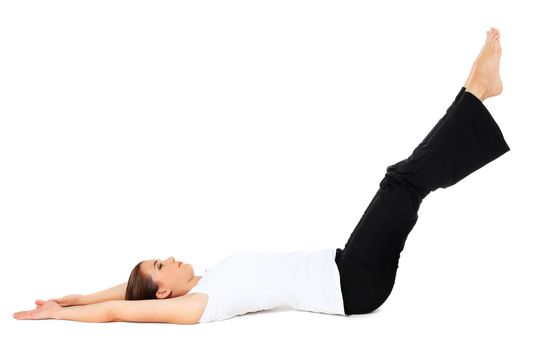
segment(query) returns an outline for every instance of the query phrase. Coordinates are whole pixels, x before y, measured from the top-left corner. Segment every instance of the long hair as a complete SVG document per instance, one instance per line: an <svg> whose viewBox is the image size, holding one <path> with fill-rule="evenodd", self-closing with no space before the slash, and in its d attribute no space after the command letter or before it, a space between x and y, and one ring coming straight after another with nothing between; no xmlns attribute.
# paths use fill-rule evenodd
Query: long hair
<svg viewBox="0 0 541 350"><path fill-rule="evenodd" d="M159 288L158 284L154 282L151 276L147 275L142 272L140 267L142 263L142 260L134 267L130 275L127 286L125 296L125 300L138 300L153 299L157 299L156 294Z"/></svg>

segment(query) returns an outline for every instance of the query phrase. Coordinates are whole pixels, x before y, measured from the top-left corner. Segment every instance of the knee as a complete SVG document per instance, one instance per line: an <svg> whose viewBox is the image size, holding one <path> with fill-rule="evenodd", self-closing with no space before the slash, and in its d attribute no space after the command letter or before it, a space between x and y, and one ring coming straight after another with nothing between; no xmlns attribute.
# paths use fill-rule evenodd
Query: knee
<svg viewBox="0 0 541 350"><path fill-rule="evenodd" d="M414 209L416 213L424 198L428 195L429 191L427 191L416 186L408 180L403 178L399 175L387 172L380 183L380 187L386 186L393 189L396 193L404 191L404 196L401 196L404 202Z"/></svg>
<svg viewBox="0 0 541 350"><path fill-rule="evenodd" d="M388 167L385 175L383 179L380 183L380 187L385 184L391 184L404 189L413 194L417 201L422 201L431 191L420 185L411 172L405 172L398 169L394 165Z"/></svg>

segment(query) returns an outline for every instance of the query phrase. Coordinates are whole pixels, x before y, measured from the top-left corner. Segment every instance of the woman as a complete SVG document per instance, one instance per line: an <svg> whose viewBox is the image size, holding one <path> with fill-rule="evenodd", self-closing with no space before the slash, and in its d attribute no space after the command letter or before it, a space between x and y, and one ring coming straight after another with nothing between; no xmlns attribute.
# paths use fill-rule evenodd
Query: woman
<svg viewBox="0 0 541 350"><path fill-rule="evenodd" d="M327 249L309 252L271 253L240 251L207 270L203 276L194 276L191 265L176 261L172 257L166 260L145 260L135 266L127 283L87 296L73 295L46 301L36 300L37 309L15 313L16 319L46 319L50 318L91 322L128 321L191 324L221 320L251 312L288 305L296 309L342 315L369 313L383 304L390 294L394 284L400 255L408 235L416 223L421 202L430 192L451 186L467 176L510 150L497 124L483 104L486 98L499 95L502 90L499 68L501 53L498 30L492 27L487 33L486 41L472 67L469 77L446 113L407 159L389 166L378 190L343 249Z"/></svg>

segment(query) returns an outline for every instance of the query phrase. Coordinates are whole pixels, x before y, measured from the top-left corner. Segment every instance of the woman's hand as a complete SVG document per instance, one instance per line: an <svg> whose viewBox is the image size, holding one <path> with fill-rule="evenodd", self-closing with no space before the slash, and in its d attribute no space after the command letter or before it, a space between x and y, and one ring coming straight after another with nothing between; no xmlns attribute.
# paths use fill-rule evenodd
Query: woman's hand
<svg viewBox="0 0 541 350"><path fill-rule="evenodd" d="M63 297L59 298L49 299L49 301L53 301L55 302L59 305L63 307L68 306L82 305L84 304L83 299L83 295L78 294L75 294L71 295L67 295ZM37 300L36 302L37 305Z"/></svg>
<svg viewBox="0 0 541 350"><path fill-rule="evenodd" d="M36 309L27 311L23 311L17 312L13 314L14 318L21 320L34 320L49 319L54 318L55 313L62 309L62 306L55 302L50 300L46 301L41 300L37 299L35 303L37 304Z"/></svg>

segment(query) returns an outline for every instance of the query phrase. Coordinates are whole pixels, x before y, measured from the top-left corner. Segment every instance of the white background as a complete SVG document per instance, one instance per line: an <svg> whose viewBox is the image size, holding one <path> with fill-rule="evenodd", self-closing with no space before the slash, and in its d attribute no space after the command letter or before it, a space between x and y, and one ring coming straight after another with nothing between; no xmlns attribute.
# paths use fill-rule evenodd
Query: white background
<svg viewBox="0 0 541 350"><path fill-rule="evenodd" d="M1 1L0 9L0 218L2 282L0 312L1 348L92 349L117 346L130 349L215 347L226 348L350 348L373 349L397 347L450 349L498 346L505 348L539 348L539 277L540 257L539 202L539 87L541 59L535 2L455 1L443 5L430 1L389 1L368 5L358 1L240 1L154 2L108 1ZM374 314L343 317L284 309L250 314L224 321L191 326L127 323L95 324L66 321L16 321L11 313L34 308L34 299L97 291L126 281L133 266L142 259L173 257L192 264L197 275L238 249L286 251L342 247L378 188L387 166L407 157L444 113L462 86L491 26L501 29L503 94L485 101L512 150L450 188L433 192L422 203L418 220L403 251L395 287L387 302Z"/></svg>

